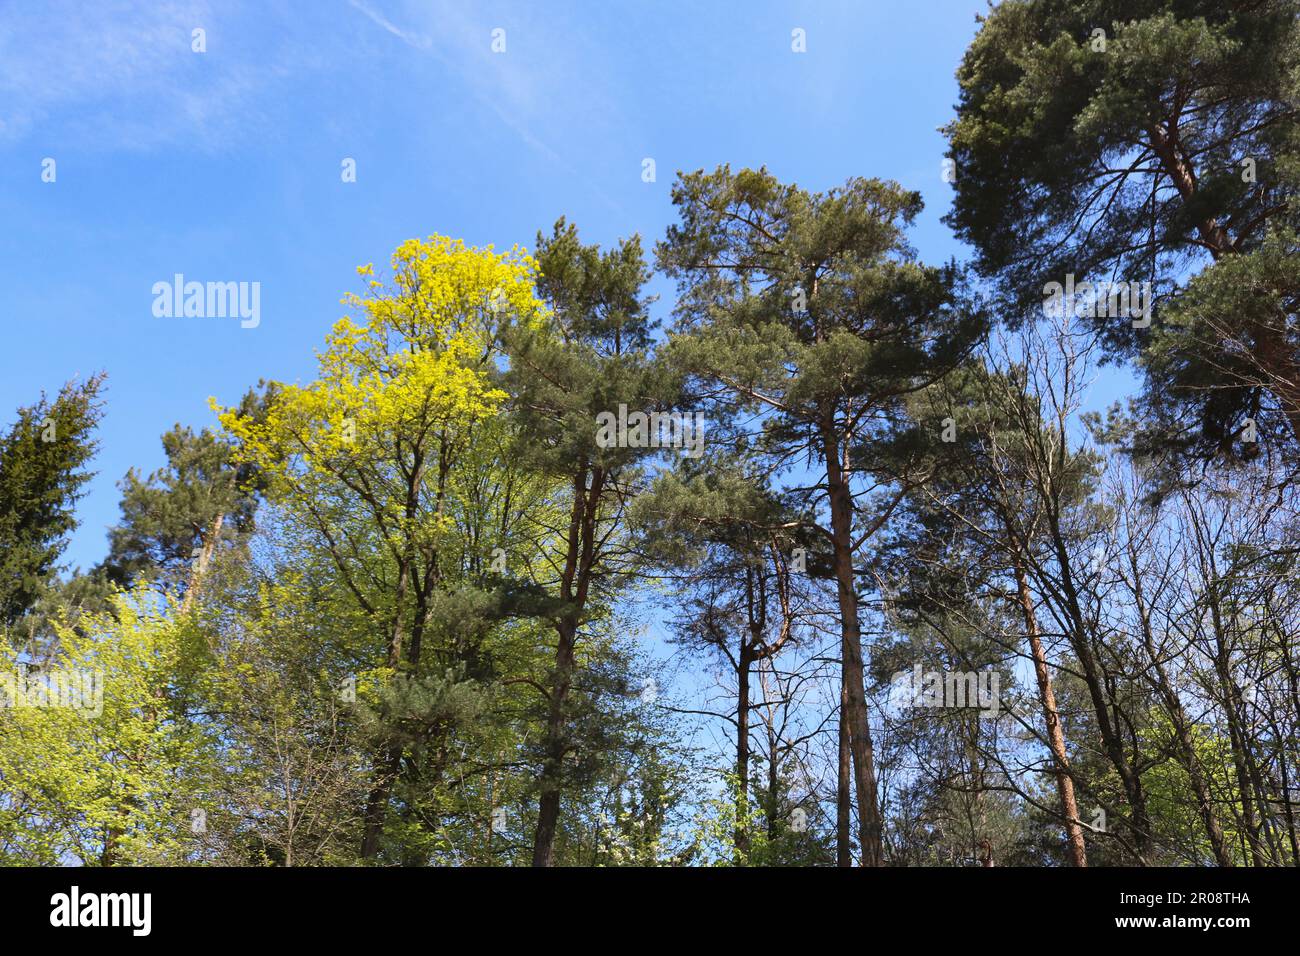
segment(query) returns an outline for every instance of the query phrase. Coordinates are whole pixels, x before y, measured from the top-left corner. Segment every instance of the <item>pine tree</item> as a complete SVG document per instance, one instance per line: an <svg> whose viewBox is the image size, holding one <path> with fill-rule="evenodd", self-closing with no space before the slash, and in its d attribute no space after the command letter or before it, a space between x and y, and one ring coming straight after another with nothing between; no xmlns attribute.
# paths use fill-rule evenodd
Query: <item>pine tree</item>
<svg viewBox="0 0 1300 956"><path fill-rule="evenodd" d="M120 483L122 522L110 531L110 550L101 570L110 582L126 587L141 577L184 592L183 607L190 608L197 597L202 578L223 543L236 544L253 533L260 481L256 467L234 460L232 443L207 429L197 432L178 424L161 438L168 464L144 479L132 468ZM240 405L239 414L253 422L263 417L274 396L273 388L263 394L250 390Z"/></svg>
<svg viewBox="0 0 1300 956"><path fill-rule="evenodd" d="M731 389L747 408L766 417L765 439L787 463L806 458L818 463L807 494L806 510L822 512L821 532L831 545L837 588L845 704L841 729L852 753L863 863L883 864L882 829L863 676L857 554L863 542L882 526L903 496L899 489L872 491L865 479L886 463L872 460L872 441L891 432L905 416L904 399L955 365L982 330L982 317L963 303L956 269L928 267L916 261L903 233L922 208L919 196L887 181L856 179L822 194L779 183L766 170L733 172L725 167L681 176L672 193L681 220L657 249L662 268L679 280L678 327L670 353L702 381Z"/></svg>
<svg viewBox="0 0 1300 956"><path fill-rule="evenodd" d="M637 478L635 463L658 453L649 436L619 435L602 427L602 415L661 413L672 405L664 374L650 358L651 326L642 289L648 277L638 237L625 240L606 252L580 241L576 227L560 218L549 236L537 235L538 290L548 309L544 323L514 322L503 332L508 366L504 382L518 439L517 461L565 487L567 514L559 527L538 526L539 542L548 540L558 555L553 566L540 569L534 577L549 597L540 612L555 630L554 666L548 680L544 754L532 864L551 866L560 814L566 760L574 754L567 705L580 663L579 640L595 608L614 590L632 566L625 536L624 512Z"/></svg>
<svg viewBox="0 0 1300 956"><path fill-rule="evenodd" d="M760 664L773 662L786 646L796 641L809 596L808 553L820 545L800 517L787 509L768 486L758 462L716 450L699 462L687 460L661 477L636 502L633 511L643 548L677 578L676 596L686 608L673 622L676 641L691 650L721 660L735 681L735 713L721 715L735 727L735 758L728 778L734 791L734 848L737 865L749 862L751 849L751 813L749 799L752 757L753 682ZM766 807L771 822L774 807Z"/></svg>
<svg viewBox="0 0 1300 956"><path fill-rule="evenodd" d="M1147 376L1145 450L1173 449L1202 458L1230 450L1246 458L1264 444L1281 444L1294 457L1300 437L1300 341L1295 320L1300 286L1300 6L1296 1L1150 0L1008 0L987 15L958 72L961 94L957 119L947 128L956 175L955 206L947 221L976 248L979 271L998 280L1006 316L1014 322L1041 310L1048 282L1151 282L1155 318L1116 314L1108 301L1075 303L1076 314L1087 314L1114 355L1140 357Z"/></svg>

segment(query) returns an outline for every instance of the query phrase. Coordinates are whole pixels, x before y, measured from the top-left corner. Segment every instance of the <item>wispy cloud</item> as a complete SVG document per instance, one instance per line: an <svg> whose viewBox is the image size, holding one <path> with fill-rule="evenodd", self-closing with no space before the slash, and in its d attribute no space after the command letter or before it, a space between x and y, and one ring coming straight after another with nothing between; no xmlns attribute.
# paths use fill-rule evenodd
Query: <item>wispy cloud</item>
<svg viewBox="0 0 1300 956"><path fill-rule="evenodd" d="M492 52L492 29L507 24L484 21L482 11L455 0L395 4L400 13L385 14L366 0L349 0L351 5L393 36L435 57L450 74L460 79L469 94L533 151L561 167L573 172L573 165L551 143L556 135L563 136L576 117L570 90L585 87L585 79L575 74L573 66L555 52L563 46L556 40L563 28L552 11L540 16L526 5L515 10L506 33L507 53ZM599 89L584 88L588 108L602 97ZM415 28L400 25L414 22Z"/></svg>
<svg viewBox="0 0 1300 956"><path fill-rule="evenodd" d="M239 4L223 4L218 10L204 0L176 0L152 5L117 1L91 4L54 0L46 4L9 7L0 23L0 141L16 141L35 135L65 135L104 149L145 149L181 142L202 148L219 148L256 131L261 114L257 98L307 61L299 54L305 47L286 45L275 57L243 42L249 34L234 26L244 14ZM209 53L201 54L192 51L192 30L206 29Z"/></svg>
<svg viewBox="0 0 1300 956"><path fill-rule="evenodd" d="M0 146L31 139L92 149L142 151L177 147L215 153L302 131L299 119L307 109L321 128L354 131L372 122L376 100L399 76L418 91L422 82L458 103L474 107L486 129L504 129L536 157L582 180L576 169L589 163L589 152L575 153L572 144L615 141L626 118L605 86L618 71L601 44L583 37L582 25L522 3L486 10L457 0L352 0L319 5L231 0L164 0L152 3L108 0L88 6L73 0L51 0L41 5L13 5L0 20ZM207 30L207 53L191 51L191 30ZM508 52L493 53L492 30L507 29Z"/></svg>
<svg viewBox="0 0 1300 956"><path fill-rule="evenodd" d="M350 5L364 14L375 23L391 34L418 49L430 49L433 41L427 36L409 31L396 26L379 12L361 0L349 0Z"/></svg>

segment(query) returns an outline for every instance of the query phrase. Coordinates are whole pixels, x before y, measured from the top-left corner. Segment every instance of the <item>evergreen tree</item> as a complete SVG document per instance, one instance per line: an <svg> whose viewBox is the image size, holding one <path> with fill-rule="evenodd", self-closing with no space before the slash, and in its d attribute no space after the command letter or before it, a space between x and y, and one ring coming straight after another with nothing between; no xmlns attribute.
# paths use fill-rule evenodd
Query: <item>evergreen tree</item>
<svg viewBox="0 0 1300 956"><path fill-rule="evenodd" d="M58 559L77 524L73 508L91 474L83 469L97 450L92 433L101 416L100 396L105 376L96 374L83 383L67 382L53 402L43 396L36 404L19 409L17 419L0 441L0 626L13 627L53 585Z"/></svg>
<svg viewBox="0 0 1300 956"><path fill-rule="evenodd" d="M603 416L646 415L672 407L671 385L650 356L651 326L642 289L648 277L638 237L622 241L607 252L581 242L576 227L560 218L550 236L538 234L538 290L549 311L543 323L514 322L504 330L508 370L502 382L511 395L510 408L518 438L517 461L567 489L564 500L568 513L558 526L538 525L538 538L559 554L550 565L540 565L532 577L548 595L539 613L555 629L554 666L546 684L547 714L533 865L552 865L567 760L574 754L567 703L580 666L579 639L584 628L633 567L625 532L624 512L637 480L636 463L659 452L648 430L620 435Z"/></svg>
<svg viewBox="0 0 1300 956"><path fill-rule="evenodd" d="M765 440L785 463L808 459L817 463L803 510L822 513L821 531L831 546L837 589L846 705L842 719L853 762L864 864L883 863L881 824L863 675L857 557L860 546L886 521L903 494L863 481L888 463L873 459L872 441L893 431L906 416L904 398L955 366L981 331L983 319L963 303L956 269L928 267L916 261L903 233L921 209L920 197L890 182L857 178L822 194L779 183L766 170L733 172L725 167L681 176L672 193L681 219L657 250L662 268L679 280L678 327L671 354L702 381L730 388L748 410L766 417Z"/></svg>
<svg viewBox="0 0 1300 956"><path fill-rule="evenodd" d="M752 765L752 721L755 695L751 690L758 666L774 660L788 644L797 640L808 589L808 534L803 522L783 508L766 484L751 462L714 452L698 464L688 461L658 479L650 491L638 498L633 510L646 551L660 560L677 579L676 595L685 609L674 621L675 639L687 648L721 660L734 683L735 713L723 715L735 728L735 760L727 777L734 791L736 827L734 837L735 860L742 866L751 858L751 828L749 796Z"/></svg>
<svg viewBox="0 0 1300 956"><path fill-rule="evenodd" d="M120 483L122 522L110 531L110 551L101 569L110 582L124 587L143 577L184 592L184 607L190 607L196 598L202 577L223 543L237 544L252 534L260 481L256 467L234 460L231 442L207 429L197 432L178 424L161 438L168 464L144 479L132 468ZM261 394L251 390L242 400L238 413L251 421L261 419L274 396L273 388Z"/></svg>
<svg viewBox="0 0 1300 956"><path fill-rule="evenodd" d="M987 15L958 72L961 92L957 119L947 128L956 172L955 206L947 221L976 248L979 271L998 280L1007 316L1016 321L1041 310L1048 282L1149 282L1158 307L1149 329L1101 303L1076 303L1076 313L1092 318L1107 345L1119 356L1140 356L1147 375L1145 450L1162 446L1204 458L1229 449L1248 456L1262 445L1280 443L1294 456L1300 436L1300 346L1295 319L1300 294L1300 5L1294 0L1008 0Z"/></svg>

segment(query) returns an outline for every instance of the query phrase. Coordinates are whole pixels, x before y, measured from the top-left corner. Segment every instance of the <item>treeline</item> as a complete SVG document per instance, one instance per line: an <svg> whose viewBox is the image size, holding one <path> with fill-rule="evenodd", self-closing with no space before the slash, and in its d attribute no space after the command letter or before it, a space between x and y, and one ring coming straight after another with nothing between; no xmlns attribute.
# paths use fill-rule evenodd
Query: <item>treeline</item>
<svg viewBox="0 0 1300 956"><path fill-rule="evenodd" d="M961 91L945 169L956 190L948 224L975 252L970 264L920 262L907 237L922 200L893 181L855 177L823 193L781 182L764 169L681 173L671 192L677 221L649 252L636 236L602 250L561 217L532 247L499 252L438 235L401 244L385 269L366 265L306 384L261 382L200 431L179 425L163 437L164 467L122 479L121 517L100 566L66 575L59 564L94 453L106 382L97 376L23 408L0 442L0 704L0 861L8 864L433 865L1298 865L1300 336L1297 184L1300 180L1300 7L1292 0L1225 2L1005 2L989 13L958 72ZM1131 371L1140 390L1100 411L1090 395L1108 363ZM677 282L670 324L659 328L646 287L655 270Z"/></svg>

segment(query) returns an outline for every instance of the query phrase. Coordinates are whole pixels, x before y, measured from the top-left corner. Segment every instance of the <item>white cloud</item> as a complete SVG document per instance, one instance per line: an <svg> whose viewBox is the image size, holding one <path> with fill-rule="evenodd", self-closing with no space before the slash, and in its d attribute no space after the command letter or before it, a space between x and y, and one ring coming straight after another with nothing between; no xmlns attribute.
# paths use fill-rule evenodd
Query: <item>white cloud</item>
<svg viewBox="0 0 1300 956"><path fill-rule="evenodd" d="M205 0L181 0L152 4L117 1L89 4L55 0L46 4L10 7L0 23L0 140L14 141L40 135L63 135L103 149L147 149L176 142L214 150L253 132L262 118L257 101L260 95L306 61L290 44L277 56L266 56L264 48L248 41L254 30L236 26L241 10L235 4L223 4L217 11ZM206 29L208 52L200 54L190 48L194 28Z"/></svg>
<svg viewBox="0 0 1300 956"><path fill-rule="evenodd" d="M456 0L389 0L390 13L379 10L377 0L348 0L353 6L390 34L436 58L448 72L457 77L475 100L532 150L571 173L577 170L552 143L568 134L577 142L584 137L571 135L578 124L583 134L590 133L588 118L595 114L607 120L619 114L593 75L600 72L590 59L575 63L574 43L581 30L561 19L559 11L524 4L497 10L491 20L483 8ZM492 29L506 29L507 52L498 54L492 51ZM596 59L601 51L587 47L583 52Z"/></svg>
<svg viewBox="0 0 1300 956"><path fill-rule="evenodd" d="M433 45L429 37L402 29L395 25L380 13L361 0L349 0L350 5L363 13L375 23L390 33L417 49L428 49Z"/></svg>

